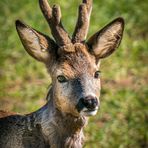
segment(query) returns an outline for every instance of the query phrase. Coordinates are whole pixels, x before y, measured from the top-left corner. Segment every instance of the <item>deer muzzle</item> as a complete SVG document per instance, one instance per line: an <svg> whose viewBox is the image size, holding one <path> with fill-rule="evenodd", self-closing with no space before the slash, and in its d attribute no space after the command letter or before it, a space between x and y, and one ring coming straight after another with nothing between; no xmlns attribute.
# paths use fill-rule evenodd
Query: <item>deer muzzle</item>
<svg viewBox="0 0 148 148"><path fill-rule="evenodd" d="M76 107L79 113L86 116L92 116L96 114L99 108L100 103L99 102L97 98L93 96L88 96L84 97L80 98L80 99Z"/></svg>

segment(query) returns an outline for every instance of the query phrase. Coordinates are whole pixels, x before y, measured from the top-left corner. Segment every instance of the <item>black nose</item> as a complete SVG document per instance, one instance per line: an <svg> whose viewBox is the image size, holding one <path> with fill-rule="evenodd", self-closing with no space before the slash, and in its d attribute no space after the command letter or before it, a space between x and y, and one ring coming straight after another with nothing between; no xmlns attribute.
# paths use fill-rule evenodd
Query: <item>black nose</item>
<svg viewBox="0 0 148 148"><path fill-rule="evenodd" d="M96 108L98 105L98 101L96 97L90 96L86 96L88 97L82 98L80 100L83 106L87 108L88 109L92 110Z"/></svg>

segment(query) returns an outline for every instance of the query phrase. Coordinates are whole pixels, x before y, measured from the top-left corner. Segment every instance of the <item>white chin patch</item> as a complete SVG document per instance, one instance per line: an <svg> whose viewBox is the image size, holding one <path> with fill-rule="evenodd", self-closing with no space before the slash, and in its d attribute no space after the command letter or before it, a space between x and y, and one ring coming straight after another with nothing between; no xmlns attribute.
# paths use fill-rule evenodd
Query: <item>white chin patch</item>
<svg viewBox="0 0 148 148"><path fill-rule="evenodd" d="M97 114L98 108L94 109L96 110L90 111L86 108L84 108L81 112L80 114L84 116L93 116Z"/></svg>

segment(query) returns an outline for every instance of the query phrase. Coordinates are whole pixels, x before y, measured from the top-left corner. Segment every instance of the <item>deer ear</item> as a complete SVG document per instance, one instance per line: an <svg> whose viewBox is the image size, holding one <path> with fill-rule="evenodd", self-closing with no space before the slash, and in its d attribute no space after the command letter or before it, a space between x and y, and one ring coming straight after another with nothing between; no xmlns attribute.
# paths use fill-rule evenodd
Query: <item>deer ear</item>
<svg viewBox="0 0 148 148"><path fill-rule="evenodd" d="M87 43L90 49L90 52L94 55L99 59L100 58L104 58L108 56L114 52L115 50L119 45L121 41L123 33L124 27L124 20L121 18L117 18L107 25L102 29L98 32L96 33L91 37L90 38Z"/></svg>
<svg viewBox="0 0 148 148"><path fill-rule="evenodd" d="M56 45L54 41L52 39L45 35L35 30L21 22L22 21L17 20L16 23L16 28L22 43L27 52L33 57L39 61L46 63L47 62L50 60L51 56L54 51L56 47Z"/></svg>

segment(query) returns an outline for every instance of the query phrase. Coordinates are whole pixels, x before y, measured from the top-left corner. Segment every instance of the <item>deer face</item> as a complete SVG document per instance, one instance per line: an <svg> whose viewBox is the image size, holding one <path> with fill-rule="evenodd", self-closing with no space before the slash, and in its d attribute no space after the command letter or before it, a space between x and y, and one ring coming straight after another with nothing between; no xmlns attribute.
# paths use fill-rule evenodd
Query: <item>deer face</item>
<svg viewBox="0 0 148 148"><path fill-rule="evenodd" d="M82 5L80 5L78 21L72 38L71 40L67 33L63 28L60 18L61 17L60 8L57 6L53 6L52 8L48 5L47 0L39 0L41 9L50 26L52 34L55 39L55 41L43 34L35 30L19 21L16 21L16 27L21 40L27 52L36 59L44 63L46 66L51 76L52 80L52 92L56 108L62 112L71 114L75 116L82 116L80 115L88 116L96 114L100 104L99 102L100 90L100 83L99 70L100 60L112 54L119 45L122 37L124 26L124 22L122 18L118 18L113 21L100 30L87 40L85 42L85 38L87 33L90 13L91 11L91 0L84 0Z"/></svg>
<svg viewBox="0 0 148 148"><path fill-rule="evenodd" d="M54 93L54 97L56 101L57 108L62 111L73 114L78 116L79 114L88 115L95 115L99 107L99 94L100 86L99 69L95 57L88 52L88 48L86 45L77 43L73 45L72 44L73 51L71 52L62 52L59 56L54 74L53 75L53 79L54 83L53 87Z"/></svg>

